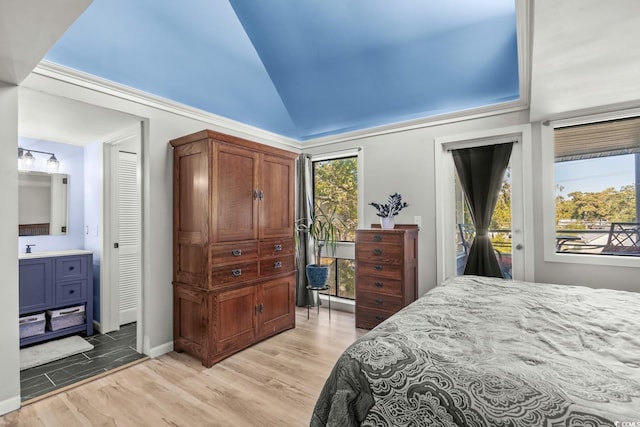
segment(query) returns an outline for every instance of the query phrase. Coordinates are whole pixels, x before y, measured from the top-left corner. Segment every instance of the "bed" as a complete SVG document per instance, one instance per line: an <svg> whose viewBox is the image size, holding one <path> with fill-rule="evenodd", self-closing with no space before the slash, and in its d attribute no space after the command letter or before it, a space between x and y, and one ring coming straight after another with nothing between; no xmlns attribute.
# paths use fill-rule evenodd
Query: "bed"
<svg viewBox="0 0 640 427"><path fill-rule="evenodd" d="M640 293L635 293L573 286L531 283L473 276L462 276L443 283L360 338L341 355L325 384L317 401L311 419L311 426L574 426L601 426L640 425Z"/></svg>

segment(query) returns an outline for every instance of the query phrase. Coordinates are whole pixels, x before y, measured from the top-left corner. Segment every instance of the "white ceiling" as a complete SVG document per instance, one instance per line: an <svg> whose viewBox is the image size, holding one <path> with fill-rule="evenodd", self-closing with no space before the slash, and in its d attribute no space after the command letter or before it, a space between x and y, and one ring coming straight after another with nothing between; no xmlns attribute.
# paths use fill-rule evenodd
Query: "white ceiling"
<svg viewBox="0 0 640 427"><path fill-rule="evenodd" d="M637 104L640 99L640 49L637 44L640 34L640 2L636 0L618 0L607 2L596 0L532 0L534 13L532 33L531 106L531 120L536 121L565 115L570 111L596 109L609 105ZM43 55L56 41L55 35L81 12L73 5L76 1L58 1L46 18L40 13L30 14L35 3L41 4L49 2L12 0L0 2L0 36L7 41L10 33L12 42L0 44L0 80L11 82L22 81L25 72L39 62ZM132 117L97 107L93 108L70 100L21 89L19 128L33 137L76 143L93 141ZM20 35L27 37L32 27L38 27L38 34L50 34L52 38L34 37L27 48L15 51ZM30 16L28 25L21 26L15 24L24 20Z"/></svg>
<svg viewBox="0 0 640 427"><path fill-rule="evenodd" d="M638 42L640 38L640 0L616 0L612 1L592 0L536 0L534 4L534 24L530 113L532 122L561 117L567 112L585 110L602 110L609 106L638 103L640 99L640 48Z"/></svg>

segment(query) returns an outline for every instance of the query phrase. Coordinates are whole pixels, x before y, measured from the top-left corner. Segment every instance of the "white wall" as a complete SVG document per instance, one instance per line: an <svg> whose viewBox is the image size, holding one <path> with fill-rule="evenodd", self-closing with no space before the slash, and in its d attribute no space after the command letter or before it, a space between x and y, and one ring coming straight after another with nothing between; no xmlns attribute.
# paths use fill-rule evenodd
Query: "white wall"
<svg viewBox="0 0 640 427"><path fill-rule="evenodd" d="M19 361L18 290L18 253L16 249L18 242L17 230L18 226L18 175L16 158L18 143L18 87L0 83L0 181L3 187L2 193L3 197L2 220L2 237L0 241L0 270L2 274L2 280L0 288L0 348L2 352L2 363L0 363L0 414L17 409L20 405Z"/></svg>
<svg viewBox="0 0 640 427"><path fill-rule="evenodd" d="M84 168L84 249L89 250L93 252L93 272L94 284L93 288L94 306L94 319L100 322L100 273L102 254L102 242L101 237L102 231L99 227L102 215L102 193L103 172L102 143L99 141L91 143L84 147L84 157L85 161Z"/></svg>

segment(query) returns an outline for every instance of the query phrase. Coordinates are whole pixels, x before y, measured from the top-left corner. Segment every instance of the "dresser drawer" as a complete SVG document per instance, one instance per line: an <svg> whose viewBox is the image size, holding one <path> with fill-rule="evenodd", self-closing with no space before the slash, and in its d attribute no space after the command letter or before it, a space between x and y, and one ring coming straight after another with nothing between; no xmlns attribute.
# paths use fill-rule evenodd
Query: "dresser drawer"
<svg viewBox="0 0 640 427"><path fill-rule="evenodd" d="M402 308L402 298L401 296L367 292L358 290L357 293L357 305L363 308L374 310L384 310L392 312L396 312Z"/></svg>
<svg viewBox="0 0 640 427"><path fill-rule="evenodd" d="M357 276L364 275L402 280L403 265L398 264L390 264L382 262L365 262L360 259L356 259L356 272Z"/></svg>
<svg viewBox="0 0 640 427"><path fill-rule="evenodd" d="M87 297L86 293L87 287L87 280L78 280L74 281L57 282L55 285L55 304L66 304L86 301Z"/></svg>
<svg viewBox="0 0 640 427"><path fill-rule="evenodd" d="M367 231L356 231L356 245L364 243L376 243L393 244L402 245L403 243L404 235L401 233L397 233L386 231L382 232L366 230Z"/></svg>
<svg viewBox="0 0 640 427"><path fill-rule="evenodd" d="M371 309L367 307L356 306L356 327L358 328L371 329L375 327L379 324L393 315L394 313L381 310L377 310Z"/></svg>
<svg viewBox="0 0 640 427"><path fill-rule="evenodd" d="M222 284L234 283L235 282L239 283L253 280L258 278L258 261L253 262L216 267L212 268L212 285L214 286Z"/></svg>
<svg viewBox="0 0 640 427"><path fill-rule="evenodd" d="M260 260L260 276L262 277L284 273L294 271L295 265L294 256L290 255L290 256L277 257L266 259Z"/></svg>
<svg viewBox="0 0 640 427"><path fill-rule="evenodd" d="M88 262L87 261L88 257L84 256L65 256L55 258L55 274L56 280L85 279L87 275Z"/></svg>
<svg viewBox="0 0 640 427"><path fill-rule="evenodd" d="M356 299L358 300L361 292L381 293L395 295L402 295L402 282L399 280L377 277L365 276L357 275L356 280Z"/></svg>
<svg viewBox="0 0 640 427"><path fill-rule="evenodd" d="M258 247L257 242L244 242L232 244L216 245L211 246L212 265L219 265L233 263L241 263L258 258Z"/></svg>
<svg viewBox="0 0 640 427"><path fill-rule="evenodd" d="M260 243L260 258L271 257L275 257L283 255L289 255L294 253L294 243L293 239L279 239L275 240L264 241Z"/></svg>
<svg viewBox="0 0 640 427"><path fill-rule="evenodd" d="M398 245L374 243L365 243L356 245L355 254L357 260L365 260L373 262L378 262L394 264L400 264L402 261L402 246Z"/></svg>

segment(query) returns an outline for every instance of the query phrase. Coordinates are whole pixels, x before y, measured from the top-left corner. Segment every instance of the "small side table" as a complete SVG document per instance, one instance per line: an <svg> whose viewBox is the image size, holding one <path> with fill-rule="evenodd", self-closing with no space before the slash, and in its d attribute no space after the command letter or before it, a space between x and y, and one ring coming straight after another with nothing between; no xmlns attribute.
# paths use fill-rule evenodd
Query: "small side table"
<svg viewBox="0 0 640 427"><path fill-rule="evenodd" d="M331 289L327 286L325 286L321 288L316 287L306 286L307 290L311 291L316 293L316 300L320 301L319 300L319 291L323 291ZM328 298L328 299L329 321L331 318L331 300L330 293L327 294ZM307 304L307 308L308 310L307 315L307 319L309 319L310 305L311 304ZM318 314L319 314L319 310L320 304L317 305Z"/></svg>

